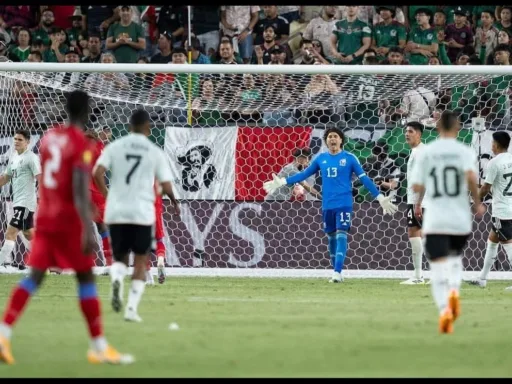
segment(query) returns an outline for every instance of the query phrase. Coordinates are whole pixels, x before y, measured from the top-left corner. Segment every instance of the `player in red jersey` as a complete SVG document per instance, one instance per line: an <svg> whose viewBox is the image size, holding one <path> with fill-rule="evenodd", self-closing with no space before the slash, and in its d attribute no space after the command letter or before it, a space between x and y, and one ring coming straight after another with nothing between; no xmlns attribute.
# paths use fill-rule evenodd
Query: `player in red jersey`
<svg viewBox="0 0 512 384"><path fill-rule="evenodd" d="M134 360L132 356L121 354L109 345L103 333L101 310L92 268L95 263L91 254L95 240L91 225L92 211L88 187L90 182L92 154L89 143L82 130L89 118L89 96L84 91L74 91L68 95L66 107L70 120L68 126L59 126L49 131L42 140L40 150L42 169L42 182L39 188L40 201L36 218L36 229L29 261L31 268L30 275L21 281L12 292L0 326L0 359L8 364L14 364L10 343L12 328L23 312L31 297L43 282L46 270L51 267L74 270L79 286L80 307L88 325L91 342L87 357L89 362L96 364L102 363L119 364L130 363Z"/></svg>
<svg viewBox="0 0 512 384"><path fill-rule="evenodd" d="M102 240L102 248L105 259L106 267L110 266L112 263L112 251L107 227L103 220L106 202L106 200L101 193L93 179L91 179L89 190L90 190L92 202L95 208L95 213L93 219ZM112 134L109 127L103 127L99 133L89 129L86 133L86 137L90 139L93 149L92 164L94 165L101 154L105 146L105 143L108 143Z"/></svg>
<svg viewBox="0 0 512 384"><path fill-rule="evenodd" d="M158 283L163 284L166 278L165 271L165 260L166 250L164 242L164 237L165 237L163 225L163 206L162 191L158 184L155 181L155 190L156 194L155 205L155 214L156 218L155 225L155 236L156 248L154 245L152 250L156 253L157 258L158 278ZM150 274L151 264L149 257L148 259L146 277L146 285L154 285L153 276Z"/></svg>

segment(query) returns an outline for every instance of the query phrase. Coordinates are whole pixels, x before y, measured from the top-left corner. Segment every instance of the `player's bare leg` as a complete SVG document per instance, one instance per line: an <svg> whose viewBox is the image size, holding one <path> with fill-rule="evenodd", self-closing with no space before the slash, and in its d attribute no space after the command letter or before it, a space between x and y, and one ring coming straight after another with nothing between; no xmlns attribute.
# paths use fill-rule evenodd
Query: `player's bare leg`
<svg viewBox="0 0 512 384"><path fill-rule="evenodd" d="M129 291L128 300L125 311L124 318L127 321L138 322L142 322L142 318L138 314L138 306L142 297L145 287L145 282L147 262L148 256L146 255L134 254L134 267L132 277L131 287Z"/></svg>
<svg viewBox="0 0 512 384"><path fill-rule="evenodd" d="M0 265L4 265L8 272L12 272L16 269L11 266L12 262L12 253L15 247L16 243L16 239L20 230L10 225L7 225L7 230L5 234L5 239L1 249L0 250Z"/></svg>
<svg viewBox="0 0 512 384"><path fill-rule="evenodd" d="M453 333L453 315L449 300L450 290L448 264L448 258L444 257L445 258L439 258L430 262L430 266L432 275L431 280L431 290L434 301L439 311L439 333Z"/></svg>
<svg viewBox="0 0 512 384"><path fill-rule="evenodd" d="M152 266L150 258L148 256L147 260L146 271L146 279L145 284L148 285L153 286L155 285L154 281L153 276L151 273L151 268Z"/></svg>
<svg viewBox="0 0 512 384"><path fill-rule="evenodd" d="M421 228L417 227L408 227L408 236L412 251L412 258L414 269L414 276L407 280L400 283L400 284L405 285L413 285L426 284L423 278L422 267L423 245L421 234Z"/></svg>

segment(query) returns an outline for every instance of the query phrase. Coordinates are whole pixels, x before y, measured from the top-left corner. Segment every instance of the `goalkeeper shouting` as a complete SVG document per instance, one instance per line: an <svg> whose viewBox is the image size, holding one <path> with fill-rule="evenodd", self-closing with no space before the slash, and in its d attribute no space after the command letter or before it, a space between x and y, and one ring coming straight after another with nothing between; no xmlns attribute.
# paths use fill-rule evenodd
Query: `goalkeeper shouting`
<svg viewBox="0 0 512 384"><path fill-rule="evenodd" d="M341 273L347 249L347 235L350 229L353 209L352 184L352 173L358 177L374 198L378 200L385 214L394 214L398 209L391 201L392 197L384 197L373 182L365 173L356 157L352 154L342 150L344 139L342 131L336 128L326 129L324 139L329 151L317 156L308 168L299 173L287 178L281 178L273 173L273 180L264 183L264 189L268 194L285 185L292 185L300 182L320 171L322 179L322 193L323 197L322 204L324 230L327 234L329 242L329 251L334 270L333 275L330 282L338 283L343 280Z"/></svg>

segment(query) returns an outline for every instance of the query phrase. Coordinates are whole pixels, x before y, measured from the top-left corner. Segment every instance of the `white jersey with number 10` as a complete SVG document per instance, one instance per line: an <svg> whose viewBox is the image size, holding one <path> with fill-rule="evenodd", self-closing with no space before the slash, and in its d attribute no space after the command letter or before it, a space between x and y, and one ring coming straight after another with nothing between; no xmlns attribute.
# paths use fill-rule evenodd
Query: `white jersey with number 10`
<svg viewBox="0 0 512 384"><path fill-rule="evenodd" d="M111 170L109 193L107 199L104 220L106 224L122 224L153 225L155 221L154 203L156 198L154 186L155 178L160 182L170 182L172 178L170 167L163 151L142 134L131 133L106 146L96 164Z"/></svg>
<svg viewBox="0 0 512 384"><path fill-rule="evenodd" d="M428 207L424 214L422 230L424 234L434 234L463 235L471 233L473 222L467 182L465 174L468 170L477 173L476 155L473 150L469 147L455 139L445 138L439 138L423 147L419 153L412 171L412 174L408 181L412 184L423 185L426 190L424 198Z"/></svg>
<svg viewBox="0 0 512 384"><path fill-rule="evenodd" d="M489 161L487 168L485 183L486 183L491 185L492 199L492 216L504 220L512 220L512 154L508 153L501 153Z"/></svg>

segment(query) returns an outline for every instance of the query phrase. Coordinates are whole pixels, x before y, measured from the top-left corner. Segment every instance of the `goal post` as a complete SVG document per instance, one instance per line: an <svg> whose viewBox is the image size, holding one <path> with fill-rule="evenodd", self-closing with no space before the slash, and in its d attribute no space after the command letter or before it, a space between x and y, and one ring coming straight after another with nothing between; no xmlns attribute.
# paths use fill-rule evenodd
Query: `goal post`
<svg viewBox="0 0 512 384"><path fill-rule="evenodd" d="M511 76L506 66L420 66L246 65L18 63L0 62L0 173L4 170L13 151L13 135L18 128L31 131L31 148L37 153L40 139L50 127L65 120L64 103L66 92L77 89L87 90L92 98L90 128L100 131L107 127L114 139L127 133L129 117L138 107L147 110L153 122L151 139L164 149L171 167L175 192L181 203L181 219L171 215L168 202L164 201L164 231L167 263L171 275L206 276L329 277L331 270L326 237L322 231L321 200L297 186L277 199L268 199L261 184L293 161L294 148L310 148L313 158L325 149L323 134L326 128L339 127L346 136L345 149L355 154L371 178L396 183L396 188L388 192L395 196L399 211L392 218L384 216L362 186L354 179L354 213L344 273L346 277L409 278L413 269L405 219L406 163L410 150L405 140L404 131L406 122L416 120L425 124L423 142L436 139L435 121L443 109L457 110L463 123L459 139L474 148L478 156L480 175L484 175L486 165L491 156L491 137L494 130L511 130L510 113ZM490 221L489 212L483 219L474 223L474 231L464 254L465 277L476 277L482 267ZM11 190L8 185L1 189L0 238L2 243L12 209ZM511 279L512 274L505 254L501 249L490 278ZM20 264L26 260L28 243L18 237L14 258ZM96 265L101 273L104 259L98 242ZM321 192L320 180L317 176L307 182ZM423 270L429 270L424 257Z"/></svg>

